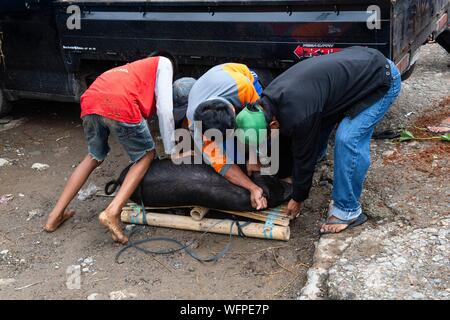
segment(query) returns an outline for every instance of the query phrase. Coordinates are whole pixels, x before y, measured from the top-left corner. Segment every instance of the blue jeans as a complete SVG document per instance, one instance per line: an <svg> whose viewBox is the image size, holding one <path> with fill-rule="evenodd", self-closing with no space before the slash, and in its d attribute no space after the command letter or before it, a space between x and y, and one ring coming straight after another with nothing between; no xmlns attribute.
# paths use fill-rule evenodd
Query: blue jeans
<svg viewBox="0 0 450 320"><path fill-rule="evenodd" d="M391 75L392 79L391 86L387 93L378 101L351 119L346 116L339 124L336 133L335 147L334 152L334 176L332 197L333 201L329 214L334 216L342 220L351 220L357 218L362 212L361 206L359 201L362 191L365 178L370 165L370 141L375 127L380 121L398 96L401 88L401 76L397 68L394 63L388 60L391 67Z"/></svg>
<svg viewBox="0 0 450 320"><path fill-rule="evenodd" d="M322 129L320 133L319 140L319 150L317 158L317 162L321 161L326 160L328 145L328 143L329 137L336 126L335 124L329 126Z"/></svg>

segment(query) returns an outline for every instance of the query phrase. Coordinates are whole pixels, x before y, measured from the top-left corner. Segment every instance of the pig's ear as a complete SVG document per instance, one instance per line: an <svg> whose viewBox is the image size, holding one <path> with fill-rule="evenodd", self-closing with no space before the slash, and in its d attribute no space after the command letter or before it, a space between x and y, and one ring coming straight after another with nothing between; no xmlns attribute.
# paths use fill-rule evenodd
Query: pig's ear
<svg viewBox="0 0 450 320"><path fill-rule="evenodd" d="M283 189L283 200L285 201L291 198L292 192L292 184L289 183L281 180L279 181Z"/></svg>

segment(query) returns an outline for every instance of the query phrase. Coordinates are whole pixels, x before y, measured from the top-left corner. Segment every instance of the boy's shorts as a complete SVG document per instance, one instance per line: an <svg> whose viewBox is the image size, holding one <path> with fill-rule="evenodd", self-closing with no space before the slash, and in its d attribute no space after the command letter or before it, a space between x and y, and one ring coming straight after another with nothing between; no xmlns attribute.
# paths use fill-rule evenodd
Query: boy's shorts
<svg viewBox="0 0 450 320"><path fill-rule="evenodd" d="M139 124L130 124L112 120L96 114L92 114L83 117L82 119L85 136L88 144L88 152L96 161L103 161L106 157L110 150L108 143L109 134L111 133L116 136L121 145L122 145L130 158L131 162L135 162L142 158L147 152L154 149L154 143L146 121L144 118Z"/></svg>

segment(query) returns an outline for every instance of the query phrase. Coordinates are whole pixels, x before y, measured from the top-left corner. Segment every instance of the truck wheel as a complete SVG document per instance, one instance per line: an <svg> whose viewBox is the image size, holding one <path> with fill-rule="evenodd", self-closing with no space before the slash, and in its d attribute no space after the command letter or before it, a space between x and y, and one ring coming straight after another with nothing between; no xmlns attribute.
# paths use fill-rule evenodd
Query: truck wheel
<svg viewBox="0 0 450 320"><path fill-rule="evenodd" d="M11 104L5 97L1 89L0 92L0 117L2 117L8 114L11 110Z"/></svg>
<svg viewBox="0 0 450 320"><path fill-rule="evenodd" d="M401 80L403 81L408 79L412 74L415 68L416 64L414 63L406 72L401 75Z"/></svg>
<svg viewBox="0 0 450 320"><path fill-rule="evenodd" d="M447 29L438 36L436 40L438 44L440 44L449 54L450 52L450 29Z"/></svg>

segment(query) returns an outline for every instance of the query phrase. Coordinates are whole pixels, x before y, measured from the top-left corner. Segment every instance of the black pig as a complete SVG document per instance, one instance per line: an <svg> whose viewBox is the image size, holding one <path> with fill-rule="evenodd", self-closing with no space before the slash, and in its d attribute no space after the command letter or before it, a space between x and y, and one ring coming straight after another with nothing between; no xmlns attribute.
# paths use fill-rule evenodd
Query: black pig
<svg viewBox="0 0 450 320"><path fill-rule="evenodd" d="M135 202L141 205L141 198L145 206L158 207L193 206L200 206L214 209L240 211L253 211L250 200L250 193L246 190L229 182L217 173L207 164L184 164L176 165L170 160L154 160L140 184L130 198ZM291 185L282 181L275 177L255 174L251 177L252 181L263 189L268 201L268 207L275 207L281 204L291 196ZM117 180L108 182L105 188L105 194L112 194L123 181L130 165L122 171Z"/></svg>

